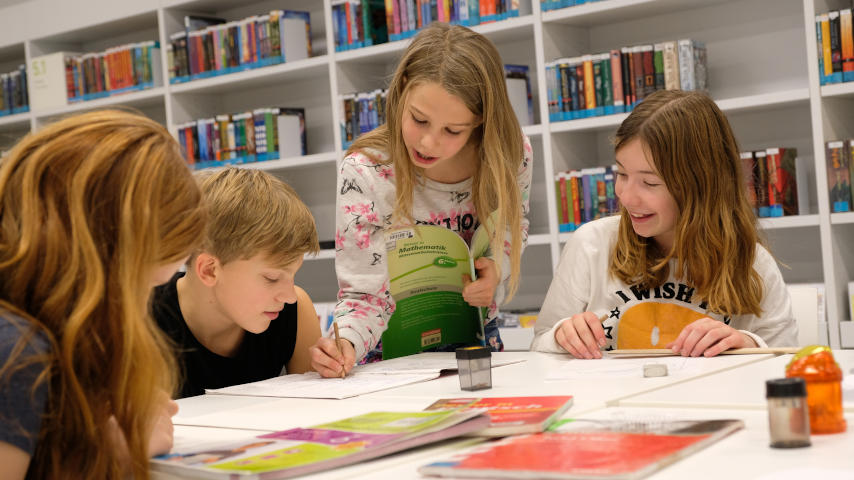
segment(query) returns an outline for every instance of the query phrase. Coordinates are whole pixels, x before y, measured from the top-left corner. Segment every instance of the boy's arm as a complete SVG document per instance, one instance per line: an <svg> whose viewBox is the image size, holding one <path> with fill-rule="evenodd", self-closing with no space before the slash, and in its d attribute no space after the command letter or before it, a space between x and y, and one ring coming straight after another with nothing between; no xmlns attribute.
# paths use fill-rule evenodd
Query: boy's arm
<svg viewBox="0 0 854 480"><path fill-rule="evenodd" d="M389 222L390 214L383 198L394 198L393 170L391 166L372 164L350 156L343 161L339 174L336 207L336 272L339 285L338 302L334 315L339 328L341 338L350 342L354 347L356 361L362 359L379 341L395 308L394 302L389 291L389 282L383 233Z"/></svg>
<svg viewBox="0 0 854 480"><path fill-rule="evenodd" d="M321 334L319 322L313 303L307 293L301 287L295 287L297 298L297 335L292 356L286 366L288 374L297 374L304 373L311 370L311 363L309 349L319 339Z"/></svg>

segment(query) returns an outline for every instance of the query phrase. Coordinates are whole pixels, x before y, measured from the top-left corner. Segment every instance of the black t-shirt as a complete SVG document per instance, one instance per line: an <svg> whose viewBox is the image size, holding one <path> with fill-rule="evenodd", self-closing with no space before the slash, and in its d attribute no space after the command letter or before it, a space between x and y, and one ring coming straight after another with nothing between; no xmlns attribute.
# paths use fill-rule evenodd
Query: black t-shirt
<svg viewBox="0 0 854 480"><path fill-rule="evenodd" d="M177 398L204 394L206 388L219 388L257 381L278 376L293 354L297 331L297 304L287 304L265 332L257 334L246 332L234 357L224 357L210 351L199 342L186 324L180 309L176 281L185 274L179 272L167 283L154 289L152 304L152 314L159 326L177 345L176 355L180 369L180 386Z"/></svg>

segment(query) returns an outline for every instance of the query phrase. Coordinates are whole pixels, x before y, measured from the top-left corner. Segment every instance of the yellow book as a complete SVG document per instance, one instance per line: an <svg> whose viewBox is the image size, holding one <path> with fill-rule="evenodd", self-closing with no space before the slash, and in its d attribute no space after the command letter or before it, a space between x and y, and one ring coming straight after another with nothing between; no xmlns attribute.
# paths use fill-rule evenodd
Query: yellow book
<svg viewBox="0 0 854 480"><path fill-rule="evenodd" d="M830 42L830 26L828 14L823 14L820 16L821 20L822 44L822 51L824 71L824 76L829 76L833 73L832 66L832 54Z"/></svg>
<svg viewBox="0 0 854 480"><path fill-rule="evenodd" d="M583 60L584 82L586 109L592 109L596 108L596 100L594 78L593 72L592 57L591 55L586 55L581 59Z"/></svg>

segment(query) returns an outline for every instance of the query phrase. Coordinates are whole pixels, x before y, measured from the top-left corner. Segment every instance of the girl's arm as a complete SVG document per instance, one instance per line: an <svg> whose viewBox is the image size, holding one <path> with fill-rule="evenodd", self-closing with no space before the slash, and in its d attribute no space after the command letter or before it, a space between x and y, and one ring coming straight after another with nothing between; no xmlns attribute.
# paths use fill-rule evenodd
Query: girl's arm
<svg viewBox="0 0 854 480"><path fill-rule="evenodd" d="M763 247L757 245L756 259L754 263L754 267L762 279L764 294L760 305L762 312L760 316L741 316L734 318L731 326L752 337L759 347L797 346L798 328L791 307L791 299L778 265L770 253Z"/></svg>
<svg viewBox="0 0 854 480"><path fill-rule="evenodd" d="M572 235L565 245L562 254L535 325L535 334L530 350L557 353L566 353L566 349L559 344L556 335L563 324L571 325L571 317L586 312L588 303L582 299L589 296L591 278L590 269L583 239L586 230L579 230Z"/></svg>
<svg viewBox="0 0 854 480"><path fill-rule="evenodd" d="M756 245L756 257L753 267L760 275L764 291L760 307L762 312L759 317L752 315L735 315L729 325L707 318L700 319L686 326L674 342L666 346L684 355L695 355L714 356L727 349L734 348L780 346L796 346L798 330L791 308L791 300L787 289L775 260L765 248Z"/></svg>
<svg viewBox="0 0 854 480"><path fill-rule="evenodd" d="M338 302L334 315L339 328L341 338L352 344L356 360L363 358L379 341L396 306L389 292L389 282L384 241L384 229L390 225L391 208L388 199L394 199L394 185L393 168L389 165L376 164L357 153L344 159L339 174L336 207L336 272L339 285Z"/></svg>
<svg viewBox="0 0 854 480"><path fill-rule="evenodd" d="M528 241L529 229L529 222L528 218L530 204L529 200L533 171L533 151L529 140L525 135L523 144L524 150L524 156L517 175L517 183L520 191L522 216L520 220L521 236L522 243L520 253L523 253ZM500 258L501 272L501 278L494 295L493 301L487 316L491 318L495 316L498 305L502 304L506 295L506 291L511 271L511 263L509 245L512 238L510 232L506 233L505 250ZM497 261L494 253L492 260Z"/></svg>
<svg viewBox="0 0 854 480"><path fill-rule="evenodd" d="M3 478L10 480L23 480L27 472L31 457L23 450L11 444L4 442L0 442L0 465L3 465Z"/></svg>
<svg viewBox="0 0 854 480"><path fill-rule="evenodd" d="M286 366L288 374L298 374L311 370L311 362L309 348L317 342L321 335L319 322L315 309L311 300L307 293L299 287L295 287L297 298L297 336L293 353Z"/></svg>

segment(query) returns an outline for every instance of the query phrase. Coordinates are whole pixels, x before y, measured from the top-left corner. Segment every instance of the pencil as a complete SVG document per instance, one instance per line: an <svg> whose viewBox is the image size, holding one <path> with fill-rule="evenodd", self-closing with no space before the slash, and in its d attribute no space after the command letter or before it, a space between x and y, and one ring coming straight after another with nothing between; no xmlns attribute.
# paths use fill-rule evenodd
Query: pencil
<svg viewBox="0 0 854 480"><path fill-rule="evenodd" d="M343 357L343 353L341 349L339 330L337 322L333 322L334 332L336 347L339 353ZM346 374L346 369L342 366L340 378L345 378Z"/></svg>
<svg viewBox="0 0 854 480"><path fill-rule="evenodd" d="M762 348L754 347L752 348L742 348L725 350L719 353L723 355L756 354L786 354L797 353L801 347L774 347ZM612 355L639 356L667 356L678 355L669 349L617 349L607 352Z"/></svg>

